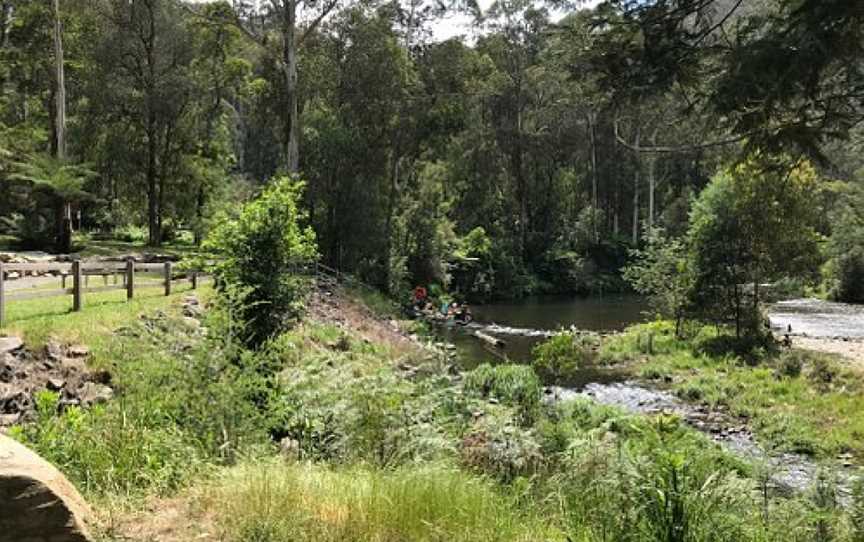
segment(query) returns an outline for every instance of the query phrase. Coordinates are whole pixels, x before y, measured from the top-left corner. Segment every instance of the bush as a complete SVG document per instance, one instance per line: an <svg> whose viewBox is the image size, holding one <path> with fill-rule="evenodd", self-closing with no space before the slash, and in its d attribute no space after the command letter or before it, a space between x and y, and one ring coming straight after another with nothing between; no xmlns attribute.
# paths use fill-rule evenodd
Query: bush
<svg viewBox="0 0 864 542"><path fill-rule="evenodd" d="M131 225L127 225L116 229L114 233L114 238L119 241L134 243L146 243L148 240L148 233L146 228L139 226Z"/></svg>
<svg viewBox="0 0 864 542"><path fill-rule="evenodd" d="M520 365L503 365L493 366L487 363L481 365L465 375L464 388L469 392L478 394L483 397L493 398L502 402L517 407L524 422L529 423L535 419L540 403L542 392L541 382L531 367Z"/></svg>
<svg viewBox="0 0 864 542"><path fill-rule="evenodd" d="M839 257L836 262L834 272L836 282L834 288L831 293L832 298L838 301L853 303L864 303L864 248L857 247Z"/></svg>
<svg viewBox="0 0 864 542"><path fill-rule="evenodd" d="M286 177L274 180L260 196L245 205L237 218L223 218L208 239L205 248L214 251L224 258L215 268L216 283L222 293L233 292L236 296L235 312L244 326L244 342L255 349L282 331L301 313L304 280L292 271L315 260L317 256L314 233L311 228L300 226L306 219L306 214L298 208L304 184Z"/></svg>
<svg viewBox="0 0 864 542"><path fill-rule="evenodd" d="M777 370L779 375L792 378L797 378L801 373L806 357L801 351L790 351L782 354L777 361Z"/></svg>
<svg viewBox="0 0 864 542"><path fill-rule="evenodd" d="M583 366L595 364L600 340L595 336L569 332L559 334L537 345L533 350L533 367L541 376L555 380L569 380Z"/></svg>

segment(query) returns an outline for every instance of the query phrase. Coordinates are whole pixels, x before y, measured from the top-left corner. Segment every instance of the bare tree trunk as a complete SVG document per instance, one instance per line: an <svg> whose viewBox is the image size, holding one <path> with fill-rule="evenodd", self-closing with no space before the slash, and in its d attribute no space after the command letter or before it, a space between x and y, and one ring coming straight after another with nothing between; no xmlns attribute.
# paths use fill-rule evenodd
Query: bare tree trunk
<svg viewBox="0 0 864 542"><path fill-rule="evenodd" d="M158 122L155 103L156 99L156 79L155 54L154 50L156 41L156 7L152 1L145 4L148 11L148 31L141 38L146 54L146 76L147 125L146 127L148 160L146 173L148 202L148 245L153 246L161 246L162 239L159 224L159 199L157 162L158 144L157 140Z"/></svg>
<svg viewBox="0 0 864 542"><path fill-rule="evenodd" d="M3 50L7 48L9 43L9 34L12 24L13 14L14 12L12 2L8 0L4 0L0 5L0 50ZM5 91L6 81L0 72L0 95Z"/></svg>
<svg viewBox="0 0 864 542"><path fill-rule="evenodd" d="M170 119L165 129L163 149L160 165L158 179L158 198L157 221L157 226L160 233L160 242L164 231L163 226L166 190L166 183L168 176L170 164L171 148L173 141L174 121Z"/></svg>
<svg viewBox="0 0 864 542"><path fill-rule="evenodd" d="M635 245L638 243L639 235L639 212L641 161L641 157L638 151L635 154L635 164L633 204L632 238L632 244ZM638 148L640 144L641 134L641 126L636 130L635 141L636 147Z"/></svg>
<svg viewBox="0 0 864 542"><path fill-rule="evenodd" d="M587 117L591 156L592 190L592 207L591 214L592 232L595 243L599 242L599 233L597 225L597 210L599 206L598 193L597 158L596 145L596 113L592 111L588 111Z"/></svg>
<svg viewBox="0 0 864 542"><path fill-rule="evenodd" d="M156 124L155 113L151 111L149 114L147 128L147 166L146 173L148 205L148 227L149 237L148 242L150 246L161 246L161 233L158 222L158 197L156 156L157 152L156 129Z"/></svg>
<svg viewBox="0 0 864 542"><path fill-rule="evenodd" d="M12 2L7 0L0 5L0 49L5 49L8 45L9 36L14 10Z"/></svg>
<svg viewBox="0 0 864 542"><path fill-rule="evenodd" d="M656 186L655 171L656 158L650 157L648 165L649 197L648 224L649 228L653 228L654 224L655 204L655 190Z"/></svg>
<svg viewBox="0 0 864 542"><path fill-rule="evenodd" d="M62 39L62 32L60 16L59 0L53 0L54 16L54 46L55 58L56 80L57 89L56 90L56 137L57 141L56 154L58 160L65 160L66 156L66 140L65 136L66 126L66 98L64 65L64 57Z"/></svg>
<svg viewBox="0 0 864 542"><path fill-rule="evenodd" d="M283 52L282 67L285 83L286 101L285 105L286 109L284 121L285 154L286 166L290 174L299 171L299 129L297 83L298 82L297 69L296 15L297 5L296 0L285 0L282 25Z"/></svg>
<svg viewBox="0 0 864 542"><path fill-rule="evenodd" d="M59 0L53 0L54 23L53 39L54 43L56 86L55 124L56 150L56 158L61 162L66 160L67 151L66 144L66 95L62 33L61 15L60 11ZM60 222L60 229L57 248L60 252L67 253L71 251L72 223L72 217L71 202L64 200L62 204L62 212Z"/></svg>

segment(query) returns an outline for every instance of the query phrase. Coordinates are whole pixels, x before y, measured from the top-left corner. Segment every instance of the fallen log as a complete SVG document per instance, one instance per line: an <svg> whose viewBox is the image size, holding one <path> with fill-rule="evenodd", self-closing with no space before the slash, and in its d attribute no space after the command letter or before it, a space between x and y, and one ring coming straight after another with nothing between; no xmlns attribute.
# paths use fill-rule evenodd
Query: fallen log
<svg viewBox="0 0 864 542"><path fill-rule="evenodd" d="M502 348L506 346L506 343L502 340L498 338L478 330L474 332L474 336L483 341L496 348Z"/></svg>

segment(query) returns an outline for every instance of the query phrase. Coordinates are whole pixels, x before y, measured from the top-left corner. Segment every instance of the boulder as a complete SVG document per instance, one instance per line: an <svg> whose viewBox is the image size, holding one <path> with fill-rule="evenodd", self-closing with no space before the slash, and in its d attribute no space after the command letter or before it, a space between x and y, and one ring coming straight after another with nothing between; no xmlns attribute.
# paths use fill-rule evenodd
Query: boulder
<svg viewBox="0 0 864 542"><path fill-rule="evenodd" d="M14 352L21 349L23 346L23 341L18 337L13 336L9 337L0 337L0 355Z"/></svg>
<svg viewBox="0 0 864 542"><path fill-rule="evenodd" d="M105 385L92 382L85 382L78 391L78 397L82 406L89 406L107 402L113 398L113 390L109 387Z"/></svg>
<svg viewBox="0 0 864 542"><path fill-rule="evenodd" d="M86 525L92 514L86 503L77 491L57 469L20 443L0 434L0 542L93 542Z"/></svg>

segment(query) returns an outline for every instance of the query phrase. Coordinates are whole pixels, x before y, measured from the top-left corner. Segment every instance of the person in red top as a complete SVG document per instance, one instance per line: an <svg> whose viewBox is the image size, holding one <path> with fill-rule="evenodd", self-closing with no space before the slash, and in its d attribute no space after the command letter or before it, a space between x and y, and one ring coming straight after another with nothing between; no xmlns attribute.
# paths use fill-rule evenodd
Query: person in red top
<svg viewBox="0 0 864 542"><path fill-rule="evenodd" d="M417 286L413 291L414 302L415 306L422 307L425 303L428 297L428 293L425 287L421 286Z"/></svg>

